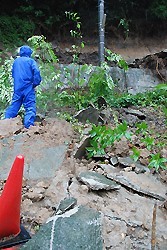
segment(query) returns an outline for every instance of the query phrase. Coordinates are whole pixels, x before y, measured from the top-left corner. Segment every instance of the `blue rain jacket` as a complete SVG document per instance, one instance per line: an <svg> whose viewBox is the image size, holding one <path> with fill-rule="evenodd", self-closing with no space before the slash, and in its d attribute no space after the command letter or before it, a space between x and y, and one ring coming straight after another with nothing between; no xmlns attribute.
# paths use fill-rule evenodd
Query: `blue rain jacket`
<svg viewBox="0 0 167 250"><path fill-rule="evenodd" d="M26 128L28 128L32 125L34 125L34 123L36 115L36 106L35 87L39 85L41 81L41 76L37 64L35 60L31 58L32 50L30 47L25 45L20 48L20 57L16 58L13 64L12 71L12 76L14 80L14 91L12 99L12 102L8 109L7 109L5 114L5 118L12 118L16 117L22 104L24 105L25 111L24 124Z"/></svg>
<svg viewBox="0 0 167 250"><path fill-rule="evenodd" d="M20 57L16 58L13 64L12 71L12 76L14 79L14 92L16 92L24 90L28 88L31 89L39 85L41 81L41 78L40 73L35 60L31 58L30 59L32 52L33 52L29 46L22 46L20 49Z"/></svg>

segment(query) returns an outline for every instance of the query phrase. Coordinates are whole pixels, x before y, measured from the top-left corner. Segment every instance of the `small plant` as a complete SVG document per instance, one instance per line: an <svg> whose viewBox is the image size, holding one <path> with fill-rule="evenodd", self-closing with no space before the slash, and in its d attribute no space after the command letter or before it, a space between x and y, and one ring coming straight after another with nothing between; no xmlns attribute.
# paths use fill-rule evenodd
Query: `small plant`
<svg viewBox="0 0 167 250"><path fill-rule="evenodd" d="M167 126L167 109L164 105L164 107L162 107L162 110L165 116L165 122Z"/></svg>
<svg viewBox="0 0 167 250"><path fill-rule="evenodd" d="M148 167L150 168L154 168L156 171L157 173L159 169L167 170L167 163L166 165L167 161L167 158L165 158L161 157L160 153L156 153L158 154L151 154L151 156Z"/></svg>
<svg viewBox="0 0 167 250"><path fill-rule="evenodd" d="M84 48L84 42L80 40L82 39L81 25L80 16L79 18L78 13L70 12L66 11L65 13L69 20L72 20L73 24L74 22L75 28L70 31L71 36L76 39L77 39L77 43L79 42L79 44L77 44L72 45L73 55L73 61L74 63L78 63L79 61L79 54L81 49Z"/></svg>
<svg viewBox="0 0 167 250"><path fill-rule="evenodd" d="M147 132L147 130L148 126L146 122L141 122L143 123L137 123L136 125L137 129L136 130L136 134L140 134L141 133L145 135Z"/></svg>
<svg viewBox="0 0 167 250"><path fill-rule="evenodd" d="M110 128L105 127L107 126L97 126L93 125L91 132L90 130L90 135L92 139L90 140L90 144L91 146L86 148L88 152L88 158L91 158L92 156L99 155L103 155L105 154L105 150L109 145L113 145L115 138L114 131Z"/></svg>
<svg viewBox="0 0 167 250"><path fill-rule="evenodd" d="M91 97L91 98L95 100L99 97L102 96L105 98L107 98L112 92L114 87L114 83L112 78L109 73L109 68L106 62L105 62L100 66L102 67L97 67L92 74L89 79L88 86L90 91Z"/></svg>
<svg viewBox="0 0 167 250"><path fill-rule="evenodd" d="M51 43L47 42L45 37L42 35L40 36L33 36L29 38L28 38L27 42L30 47L32 47L34 51L32 56L36 56L37 54L39 62L50 63L57 63L58 61L58 59L53 50Z"/></svg>
<svg viewBox="0 0 167 250"><path fill-rule="evenodd" d="M76 42L77 43L72 45L72 49L73 53L72 58L73 56L73 65L74 63L76 70L77 68L77 75L75 81L76 82L77 82L76 86L78 90L73 93L74 96L75 94L75 103L78 109L79 109L83 106L81 105L82 95L82 88L85 82L81 76L81 66L79 63L79 55L81 51L84 47L85 45L82 39L82 35L81 28L82 25L78 13L77 13L66 11L65 13L67 18L70 20L71 20L74 25L74 29L70 30L71 37L72 36L75 40Z"/></svg>
<svg viewBox="0 0 167 250"><path fill-rule="evenodd" d="M135 162L139 159L140 155L140 150L139 150L135 147L132 148L133 155L132 153L131 157Z"/></svg>
<svg viewBox="0 0 167 250"><path fill-rule="evenodd" d="M155 88L158 90L167 91L167 83L162 83L164 84L158 84Z"/></svg>
<svg viewBox="0 0 167 250"><path fill-rule="evenodd" d="M32 55L36 60L36 56L38 58L37 61L39 65L40 71L41 71L42 81L40 85L37 89L37 107L39 107L43 109L43 112L47 111L52 104L50 104L50 102L55 103L59 100L57 93L58 89L64 84L60 81L60 70L56 69L55 65L58 63L58 59L53 50L51 43L47 42L46 37L42 36L34 36L30 37L27 41L28 45L32 47L33 51L33 55Z"/></svg>
<svg viewBox="0 0 167 250"><path fill-rule="evenodd" d="M127 93L123 93L119 94L113 90L112 94L109 99L108 97L108 102L111 106L116 107L121 107L140 106L144 107L151 106L156 107L160 105L163 105L165 108L167 105L167 91L165 90L161 87L160 89L156 88L152 91L148 91L144 93L138 93L135 95L134 95Z"/></svg>
<svg viewBox="0 0 167 250"><path fill-rule="evenodd" d="M131 134L128 132L127 127L128 129L126 122L125 122L121 124L120 124L114 129L104 126L97 126L93 125L91 132L90 130L91 141L90 139L90 144L91 146L86 148L88 152L88 158L90 158L95 155L103 155L106 153L105 151L107 147L114 145L114 141L118 141L124 136L129 139L131 138Z"/></svg>
<svg viewBox="0 0 167 250"><path fill-rule="evenodd" d="M106 55L105 57L108 62L115 62L118 66L126 71L128 70L128 65L126 61L122 58L122 56L116 53L114 53L110 50L109 49L105 49Z"/></svg>
<svg viewBox="0 0 167 250"><path fill-rule="evenodd" d="M125 139L131 140L132 133L128 131L128 126L126 122L125 121L122 123L118 124L116 128L114 130L116 138L116 140L120 140L121 138L121 137L125 136L127 138Z"/></svg>
<svg viewBox="0 0 167 250"><path fill-rule="evenodd" d="M128 66L125 60L119 55L115 53L114 53L108 49L105 50L106 53L105 58L105 62L102 63L100 67L96 67L91 76L88 83L88 87L89 87L92 99L96 100L98 97L103 96L106 100L110 100L110 95L111 97L114 90L115 85L112 77L110 73L110 68L109 63L111 62L115 62L117 65L125 70L129 69L128 68Z"/></svg>
<svg viewBox="0 0 167 250"><path fill-rule="evenodd" d="M120 19L120 21L118 27L121 26L124 28L125 37L127 38L129 33L129 21L127 19L124 18Z"/></svg>
<svg viewBox="0 0 167 250"><path fill-rule="evenodd" d="M152 148L155 144L154 138L153 138L149 136L144 137L146 138L141 139L141 142L145 142L143 143L145 144L147 149L149 150L153 149Z"/></svg>

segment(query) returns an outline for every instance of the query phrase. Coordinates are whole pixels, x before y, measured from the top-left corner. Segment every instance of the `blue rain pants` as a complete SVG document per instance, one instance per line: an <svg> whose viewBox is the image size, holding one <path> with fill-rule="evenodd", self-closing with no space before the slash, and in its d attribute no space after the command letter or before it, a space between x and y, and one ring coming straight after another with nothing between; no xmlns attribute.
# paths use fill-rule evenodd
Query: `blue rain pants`
<svg viewBox="0 0 167 250"><path fill-rule="evenodd" d="M29 128L29 127L34 125L35 120L36 116L36 104L35 89L33 88L30 90L26 89L26 90L21 91L18 93L14 93L12 99L11 105L9 107L6 111L5 116L5 118L12 118L16 117L22 105L24 106L25 111L24 120L24 124L25 128Z"/></svg>

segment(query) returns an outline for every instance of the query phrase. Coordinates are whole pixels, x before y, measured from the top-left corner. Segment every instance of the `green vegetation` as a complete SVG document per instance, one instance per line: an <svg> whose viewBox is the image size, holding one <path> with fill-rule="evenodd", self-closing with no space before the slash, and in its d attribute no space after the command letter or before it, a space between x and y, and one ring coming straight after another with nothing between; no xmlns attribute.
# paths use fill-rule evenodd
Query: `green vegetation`
<svg viewBox="0 0 167 250"><path fill-rule="evenodd" d="M153 15L154 15L161 19L166 19L167 17L167 1L165 0L154 0L151 6L150 5L150 9Z"/></svg>
<svg viewBox="0 0 167 250"><path fill-rule="evenodd" d="M113 146L115 141L118 141L124 136L129 139L131 138L131 134L127 129L127 123L125 122L120 124L114 129L109 128L111 127L103 126L97 126L93 125L91 132L90 130L90 135L92 139L90 141L90 147L87 147L88 154L88 158L91 158L92 156L99 155L103 155L106 153L105 151L107 147L112 146Z"/></svg>
<svg viewBox="0 0 167 250"><path fill-rule="evenodd" d="M84 42L82 40L81 24L80 17L78 15L78 13L68 12L66 11L65 13L68 19L71 20L74 25L75 25L73 29L70 30L71 37L72 36L75 40L76 44L74 44L72 45L73 57L73 63L79 63L79 53L80 53L82 48L84 48Z"/></svg>
<svg viewBox="0 0 167 250"><path fill-rule="evenodd" d="M25 38L25 42L28 36L34 35L29 33L35 25L35 34L43 34L47 36L53 37L53 33L62 34L66 29L66 35L69 32L70 20L68 22L64 13L68 10L79 13L83 23L83 28L84 32L92 33L92 29L97 31L97 8L98 0L76 1L77 0L66 1L50 1L46 2L27 0L20 1L16 0L10 1L1 0L1 6L0 15L6 16L5 24L3 24L1 19L0 23L1 37L8 33L10 41L13 42L12 37L16 38L16 31L12 29L15 26L18 31L17 39ZM141 32L145 34L152 34L153 30L159 31L164 22L167 18L167 4L166 0L151 0L153 1L140 0L142 1L134 0L115 1L105 0L105 10L107 15L106 30L109 30L112 25L124 34L125 38L131 33L132 34ZM22 36L21 28L24 34ZM26 21L24 21L26 17Z"/></svg>
<svg viewBox="0 0 167 250"><path fill-rule="evenodd" d="M140 151L135 147L133 147L132 150L133 153L132 153L131 157L135 162L139 159L140 155Z"/></svg>
<svg viewBox="0 0 167 250"><path fill-rule="evenodd" d="M140 137L140 142L138 146L132 144L131 139L133 135L132 133L125 122L119 124L113 129L112 129L108 126L97 126L93 125L90 134L91 139L90 140L90 146L86 148L87 150L87 155L88 159L94 156L106 155L106 154L114 149L115 142L116 142L120 141L122 137L124 137L133 145L132 148L132 152L131 157L135 162L139 160L140 160L140 150L144 148L143 147L142 143L144 143L144 147L150 152L148 168L154 168L157 173L159 169L167 169L167 159L161 156L161 153L160 153L163 148L165 144L158 145L158 142L155 142L156 138L151 137L151 132L148 132L147 127L147 126L143 125L147 123L145 123L137 124L136 125L135 132L138 136L139 139ZM144 139L143 137L144 134Z"/></svg>
<svg viewBox="0 0 167 250"><path fill-rule="evenodd" d="M166 170L167 168L167 164L164 163L167 163L167 158L165 158L161 157L161 154L159 153L155 153L157 154L151 154L151 156L148 167L150 168L154 168L158 173L158 171L160 168Z"/></svg>
<svg viewBox="0 0 167 250"><path fill-rule="evenodd" d="M12 93L12 82L11 71L13 60L13 58L9 59L6 59L4 63L0 66L0 99L0 112L1 114L4 110L4 109L9 103L11 99Z"/></svg>
<svg viewBox="0 0 167 250"><path fill-rule="evenodd" d="M78 68L74 81L70 82L71 76L71 72L68 67L61 68L57 67L58 59L54 53L51 44L47 42L45 36L33 36L26 41L34 50L33 56L38 59L38 61L43 80L41 85L37 89L37 106L39 111L44 113L53 110L58 107L66 108L71 107L75 110L88 107L91 102L96 106L97 106L98 97L104 97L109 107L152 106L163 111L165 116L167 117L166 107L167 105L167 84L159 84L153 91L135 95L131 95L126 93L118 93L115 88L116 86L109 72L110 66L109 68L108 62L114 62L125 70L128 69L126 62L118 55L107 50L106 57L106 61L99 67L94 68L92 65L77 65L76 60L74 65ZM148 128L148 124L145 122L137 123L134 127L133 134L126 122L120 123L117 118L113 113L115 124L114 128L107 126L97 126L93 125L90 134L91 138L90 143L90 147L87 148L88 158L98 155L106 154L108 150L114 148L114 143L120 141L123 136L131 143L132 134L140 138L140 143L150 152L149 163L149 168L153 168L157 171L160 169L166 169L166 159L162 157L160 152L164 146L164 142ZM12 91L11 67L14 59L12 57L6 59L1 63L0 70L0 97L1 115L11 99ZM131 157L136 161L140 159L140 145L132 145L132 152ZM72 120L69 114L65 113L64 116L68 121ZM64 88L65 80L69 86L69 88ZM88 84L86 86L84 79L86 75ZM63 116L60 112L58 115Z"/></svg>
<svg viewBox="0 0 167 250"><path fill-rule="evenodd" d="M125 93L118 94L117 92L114 92L112 96L110 96L109 101L110 105L114 107L121 107L138 106L144 106L142 107L151 106L164 105L166 108L167 104L167 92L165 88L166 87L158 87L157 85L157 87L152 90L154 91L150 91L143 93L139 93L135 95L130 94L125 92ZM164 86L167 86L167 84L164 84ZM162 84L161 86L163 86Z"/></svg>
<svg viewBox="0 0 167 250"><path fill-rule="evenodd" d="M19 46L28 39L28 37L32 36L34 32L35 28L35 24L27 19L12 15L13 16L3 15L1 16L0 17L0 42L2 42L6 48L8 47Z"/></svg>

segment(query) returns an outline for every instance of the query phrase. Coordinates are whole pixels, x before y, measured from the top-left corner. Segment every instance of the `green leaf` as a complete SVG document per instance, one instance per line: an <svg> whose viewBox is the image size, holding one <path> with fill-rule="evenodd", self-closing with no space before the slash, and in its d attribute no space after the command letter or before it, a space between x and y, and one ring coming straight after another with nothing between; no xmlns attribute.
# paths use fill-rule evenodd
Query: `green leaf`
<svg viewBox="0 0 167 250"><path fill-rule="evenodd" d="M134 147L132 148L133 154L132 153L131 157L135 162L139 159L140 155L140 151Z"/></svg>
<svg viewBox="0 0 167 250"><path fill-rule="evenodd" d="M158 154L151 154L151 158L148 166L150 168L155 168L156 171L160 170L159 169L159 168L166 169L167 169L166 162L167 164L167 159L162 157L161 157L160 153L156 153Z"/></svg>

